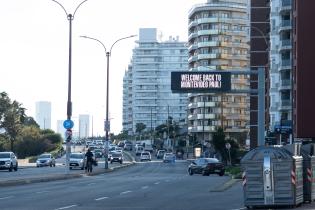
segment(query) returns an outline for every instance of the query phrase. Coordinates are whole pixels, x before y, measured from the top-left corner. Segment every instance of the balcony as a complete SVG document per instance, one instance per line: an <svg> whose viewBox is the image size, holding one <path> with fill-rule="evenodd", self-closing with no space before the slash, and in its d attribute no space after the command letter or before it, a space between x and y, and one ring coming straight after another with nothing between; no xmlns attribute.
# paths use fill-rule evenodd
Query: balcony
<svg viewBox="0 0 315 210"><path fill-rule="evenodd" d="M279 11L280 15L282 13L290 12L292 9L292 0L282 0L282 3L280 5Z"/></svg>
<svg viewBox="0 0 315 210"><path fill-rule="evenodd" d="M288 70L292 69L292 61L289 59L282 59L282 62L281 60L279 68L280 72L282 70Z"/></svg>
<svg viewBox="0 0 315 210"><path fill-rule="evenodd" d="M292 43L290 39L284 39L286 40L281 40L280 42L279 51L287 50L291 50L292 48Z"/></svg>
<svg viewBox="0 0 315 210"><path fill-rule="evenodd" d="M287 30L291 30L292 28L292 21L290 20L282 20L280 26L278 30L279 34L281 31Z"/></svg>
<svg viewBox="0 0 315 210"><path fill-rule="evenodd" d="M205 47L209 47L220 46L220 42L218 41L208 41L206 42L199 42L198 44L198 48Z"/></svg>
<svg viewBox="0 0 315 210"><path fill-rule="evenodd" d="M198 25L196 24L198 24L196 20L193 20L189 22L188 28L194 27Z"/></svg>
<svg viewBox="0 0 315 210"><path fill-rule="evenodd" d="M199 36L204 35L208 35L219 34L219 30L217 29L210 29L208 30L199 30L197 34Z"/></svg>
<svg viewBox="0 0 315 210"><path fill-rule="evenodd" d="M217 115L213 114L197 114L197 119L215 119L215 116Z"/></svg>
<svg viewBox="0 0 315 210"><path fill-rule="evenodd" d="M189 40L193 39L199 36L198 35L196 32L191 32L188 37L188 41Z"/></svg>
<svg viewBox="0 0 315 210"><path fill-rule="evenodd" d="M193 44L189 46L188 49L189 52L196 50L198 48L197 44ZM199 44L198 43L198 45L199 45Z"/></svg>
<svg viewBox="0 0 315 210"><path fill-rule="evenodd" d="M190 56L188 60L189 63L197 61L197 57L195 54L194 56Z"/></svg>
<svg viewBox="0 0 315 210"><path fill-rule="evenodd" d="M281 80L281 84L279 88L280 92L282 90L291 90L292 88L292 83L290 79L283 79L285 80Z"/></svg>

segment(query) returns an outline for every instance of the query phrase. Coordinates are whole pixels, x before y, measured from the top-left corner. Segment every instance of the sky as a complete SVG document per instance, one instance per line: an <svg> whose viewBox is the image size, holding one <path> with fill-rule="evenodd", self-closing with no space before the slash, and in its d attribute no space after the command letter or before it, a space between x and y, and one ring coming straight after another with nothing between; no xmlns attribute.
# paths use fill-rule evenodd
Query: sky
<svg viewBox="0 0 315 210"><path fill-rule="evenodd" d="M69 31L69 22L63 9L56 3L51 0L0 0L0 92L7 92L10 98L21 103L26 110L26 114L35 118L35 102L40 101L50 101L52 105L52 129L57 130L57 120L65 120L67 116L66 108L68 96ZM117 39L131 35L137 35L140 28L157 28L161 34L162 40L167 40L169 36L179 36L180 41L188 41L188 13L193 5L207 2L205 0L89 0L81 5L76 12L72 24L72 84L71 99L73 106L72 118L75 122L80 114L87 114L93 117L93 133L97 135L104 135L104 121L106 114L106 56L104 48L99 42L79 37L84 35L98 39L103 43L108 51ZM111 132L118 134L122 129L122 90L124 73L130 63L135 42L138 37L123 40L115 44L112 50L109 65L109 115L111 123ZM73 14L76 7L84 0L57 0L69 13Z"/></svg>

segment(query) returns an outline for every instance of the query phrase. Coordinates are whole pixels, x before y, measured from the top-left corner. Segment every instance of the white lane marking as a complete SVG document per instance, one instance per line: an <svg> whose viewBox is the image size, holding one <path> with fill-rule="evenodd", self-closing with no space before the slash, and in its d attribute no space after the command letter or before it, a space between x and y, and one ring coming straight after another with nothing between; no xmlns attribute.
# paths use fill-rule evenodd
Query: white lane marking
<svg viewBox="0 0 315 210"><path fill-rule="evenodd" d="M89 183L88 186L97 184L95 183Z"/></svg>
<svg viewBox="0 0 315 210"><path fill-rule="evenodd" d="M38 194L51 192L49 191L40 191L36 192Z"/></svg>
<svg viewBox="0 0 315 210"><path fill-rule="evenodd" d="M0 197L0 200L9 199L15 197L13 196L9 196L5 197Z"/></svg>
<svg viewBox="0 0 315 210"><path fill-rule="evenodd" d="M230 210L239 210L248 209L245 207L241 207L243 208L233 209Z"/></svg>
<svg viewBox="0 0 315 210"><path fill-rule="evenodd" d="M76 205L72 205L63 207L61 207L54 210L59 210L72 208L78 206Z"/></svg>
<svg viewBox="0 0 315 210"><path fill-rule="evenodd" d="M141 189L146 189L150 187L147 186L142 186Z"/></svg>
<svg viewBox="0 0 315 210"><path fill-rule="evenodd" d="M107 199L110 197L99 197L101 198L96 198L95 201L97 201Z"/></svg>
<svg viewBox="0 0 315 210"><path fill-rule="evenodd" d="M121 192L120 195L127 194L127 193L131 193L133 191L123 191L125 192Z"/></svg>
<svg viewBox="0 0 315 210"><path fill-rule="evenodd" d="M170 180L165 180L165 182L170 182Z"/></svg>
<svg viewBox="0 0 315 210"><path fill-rule="evenodd" d="M161 183L160 182L156 182L153 184L157 185Z"/></svg>

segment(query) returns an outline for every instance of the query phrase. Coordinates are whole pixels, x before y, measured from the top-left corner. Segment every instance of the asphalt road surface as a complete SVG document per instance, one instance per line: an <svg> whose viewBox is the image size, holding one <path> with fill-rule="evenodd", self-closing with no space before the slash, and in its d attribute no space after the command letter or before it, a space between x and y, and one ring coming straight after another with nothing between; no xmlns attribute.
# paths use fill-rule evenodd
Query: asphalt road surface
<svg viewBox="0 0 315 210"><path fill-rule="evenodd" d="M198 175L189 176L187 173L187 162L181 162L172 164L154 161L150 162L139 163L113 172L95 176L86 176L82 178L32 184L20 186L5 187L1 187L0 192L0 210L60 210L64 209L95 210L180 210L234 210L243 208L242 199L242 192L241 185L238 183L227 190L222 192L215 192L216 189L224 184L229 178L226 176L221 177L217 175L204 176Z"/></svg>

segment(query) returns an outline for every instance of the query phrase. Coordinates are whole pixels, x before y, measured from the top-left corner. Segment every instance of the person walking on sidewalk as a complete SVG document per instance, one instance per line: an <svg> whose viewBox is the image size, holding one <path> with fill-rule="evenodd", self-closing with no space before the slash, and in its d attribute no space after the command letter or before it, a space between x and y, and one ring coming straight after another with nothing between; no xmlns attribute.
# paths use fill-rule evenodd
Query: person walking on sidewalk
<svg viewBox="0 0 315 210"><path fill-rule="evenodd" d="M92 153L90 148L88 148L88 150L86 154L85 153L86 161L86 171L89 175L91 173L93 169L92 166L94 161L93 156L94 156L93 153Z"/></svg>

